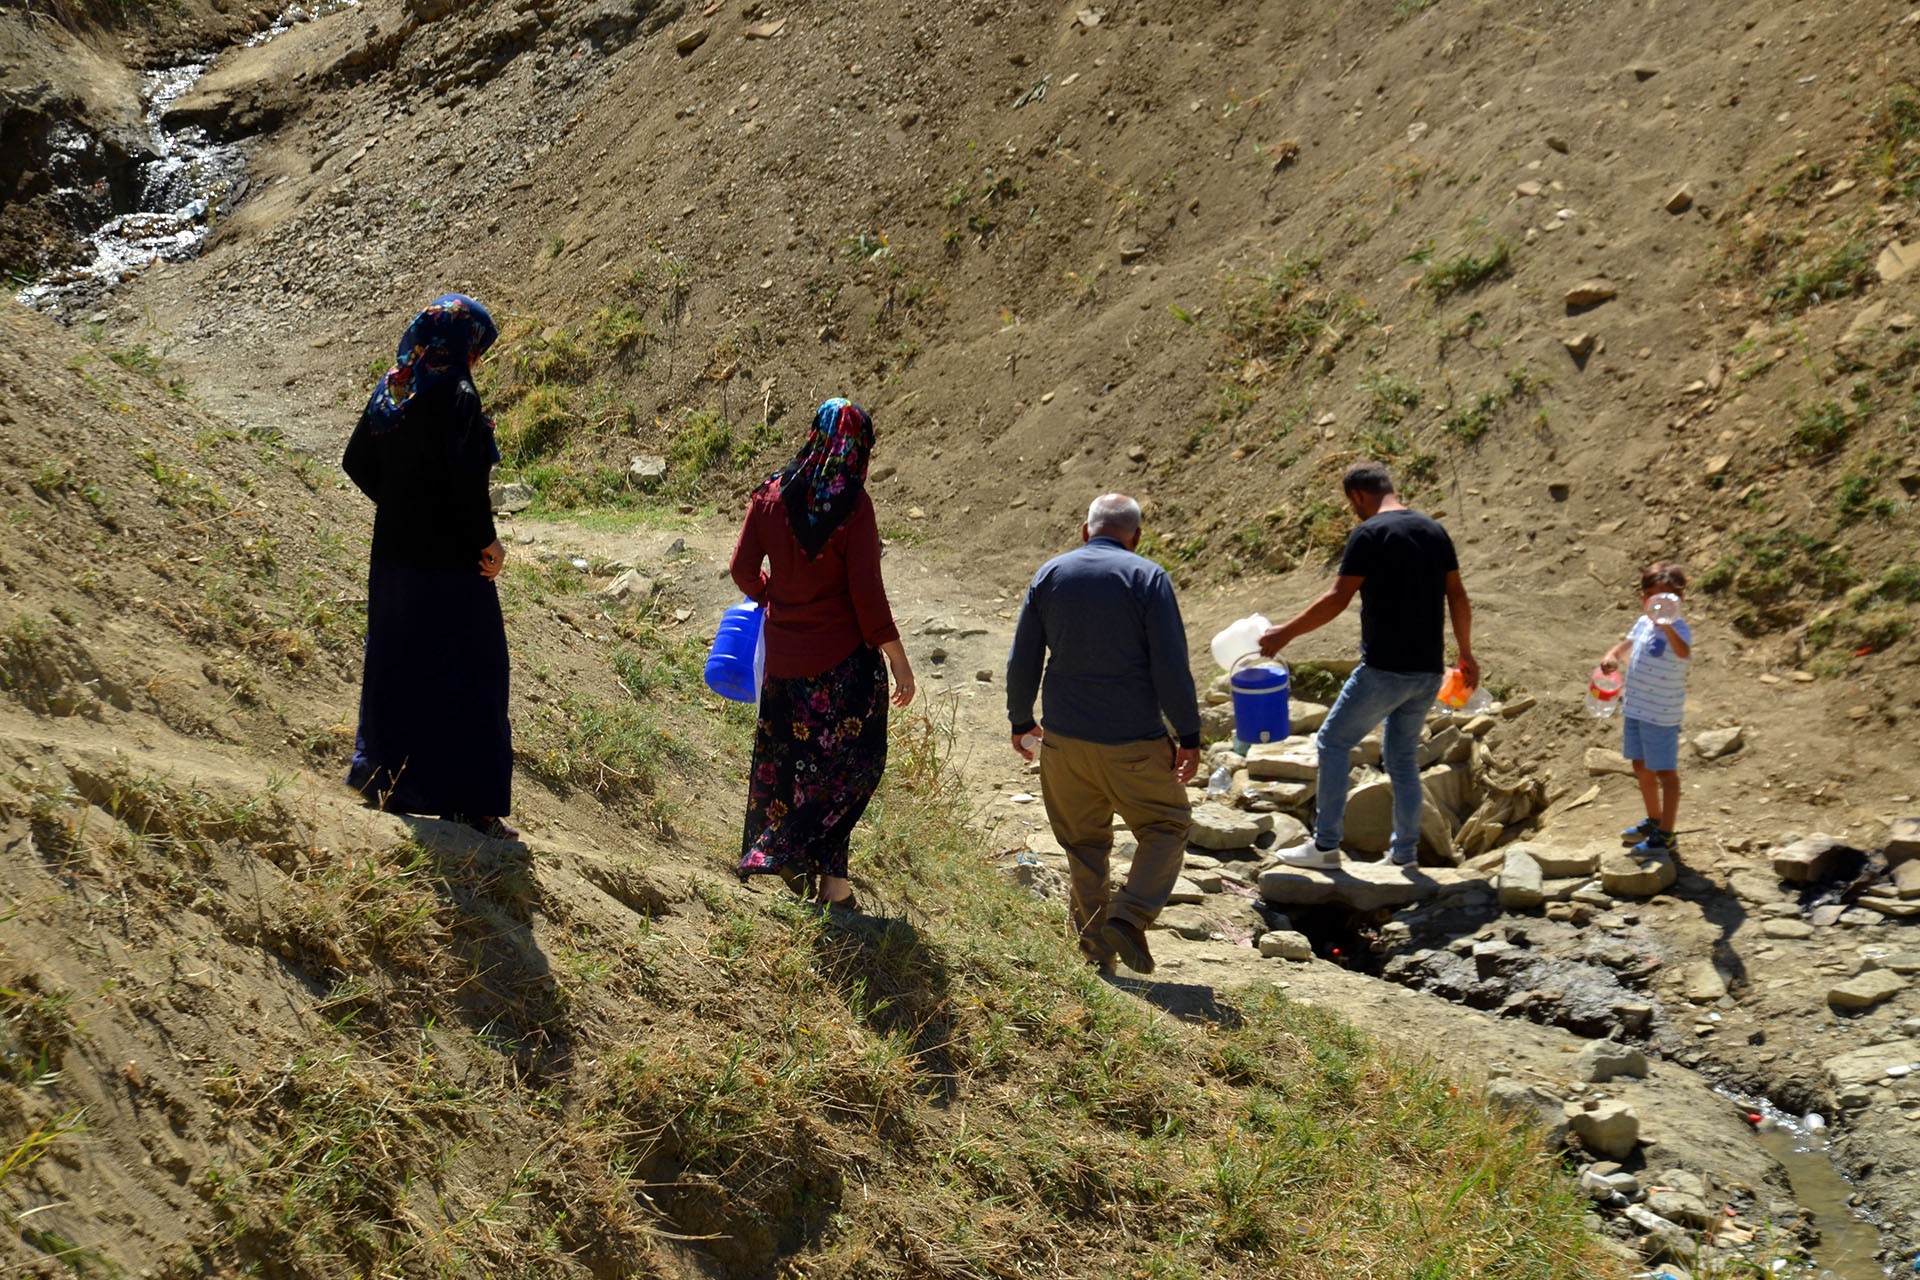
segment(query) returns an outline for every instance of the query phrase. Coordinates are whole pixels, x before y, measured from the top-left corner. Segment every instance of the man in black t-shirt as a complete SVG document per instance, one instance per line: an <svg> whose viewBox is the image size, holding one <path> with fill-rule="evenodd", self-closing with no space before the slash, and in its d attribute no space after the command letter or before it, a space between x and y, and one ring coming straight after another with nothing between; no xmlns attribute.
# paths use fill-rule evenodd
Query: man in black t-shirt
<svg viewBox="0 0 1920 1280"><path fill-rule="evenodd" d="M1276 656L1290 641L1340 616L1357 591L1361 599L1361 662L1348 679L1317 735L1319 761L1314 835L1277 855L1284 864L1323 869L1339 866L1351 751L1374 726L1385 722L1381 757L1394 794L1391 862L1404 867L1416 864L1422 799L1417 750L1426 717L1441 684L1445 668L1443 616L1450 618L1458 649L1458 663L1470 687L1477 686L1480 672L1471 651L1471 608L1451 540L1440 523L1403 505L1397 498L1387 469L1375 461L1351 466L1341 480L1346 499L1362 522L1349 536L1336 580L1321 596L1291 620L1264 633L1259 646L1266 656Z"/></svg>

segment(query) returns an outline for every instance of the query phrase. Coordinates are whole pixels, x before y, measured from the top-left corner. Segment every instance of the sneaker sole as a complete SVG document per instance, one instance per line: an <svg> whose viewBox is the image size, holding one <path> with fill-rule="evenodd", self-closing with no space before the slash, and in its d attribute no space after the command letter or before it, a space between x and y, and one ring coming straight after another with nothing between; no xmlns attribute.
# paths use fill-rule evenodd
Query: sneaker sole
<svg viewBox="0 0 1920 1280"><path fill-rule="evenodd" d="M1154 970L1155 964L1150 954L1136 945L1123 933L1108 927L1103 927L1101 938L1114 948L1120 961L1133 971L1143 975L1150 975Z"/></svg>

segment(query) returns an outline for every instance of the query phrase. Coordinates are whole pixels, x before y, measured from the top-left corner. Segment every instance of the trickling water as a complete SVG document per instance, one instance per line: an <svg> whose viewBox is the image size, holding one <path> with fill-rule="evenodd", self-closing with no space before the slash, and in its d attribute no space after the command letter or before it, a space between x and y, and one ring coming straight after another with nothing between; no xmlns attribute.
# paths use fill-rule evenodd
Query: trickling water
<svg viewBox="0 0 1920 1280"><path fill-rule="evenodd" d="M1831 1164L1824 1131L1811 1129L1798 1118L1785 1114L1769 1103L1742 1101L1761 1122L1754 1127L1761 1144L1786 1172L1795 1203L1812 1213L1822 1241L1811 1250L1814 1280L1885 1280L1886 1271L1875 1258L1882 1245L1877 1230L1855 1213L1849 1202L1854 1190Z"/></svg>
<svg viewBox="0 0 1920 1280"><path fill-rule="evenodd" d="M192 258L206 238L216 217L237 203L248 190L242 146L214 141L197 125L169 131L161 121L168 108L193 87L215 59L210 57L143 73L141 91L149 157L140 167L134 211L108 217L95 228L75 227L87 242L90 260L52 272L16 293L18 302L53 311L86 302L157 261ZM359 0L322 0L289 6L272 25L246 41L249 46L264 43L298 23L359 4ZM100 144L82 129L63 125L56 145L79 158ZM68 186L59 192L73 209L98 207L99 192Z"/></svg>

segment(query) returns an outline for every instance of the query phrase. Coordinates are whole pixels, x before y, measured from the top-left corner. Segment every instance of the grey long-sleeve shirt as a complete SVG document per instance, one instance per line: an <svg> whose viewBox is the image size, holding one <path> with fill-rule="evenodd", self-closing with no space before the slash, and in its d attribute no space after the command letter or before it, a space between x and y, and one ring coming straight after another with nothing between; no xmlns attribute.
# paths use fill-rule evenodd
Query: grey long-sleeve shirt
<svg viewBox="0 0 1920 1280"><path fill-rule="evenodd" d="M1097 535L1081 547L1050 560L1035 575L1018 619L1008 662L1006 703L1014 734L1033 728L1035 695L1043 695L1046 729L1092 743L1121 744L1165 736L1169 724L1183 747L1199 746L1200 721L1184 629L1171 580L1160 566L1129 551L1112 538Z"/></svg>

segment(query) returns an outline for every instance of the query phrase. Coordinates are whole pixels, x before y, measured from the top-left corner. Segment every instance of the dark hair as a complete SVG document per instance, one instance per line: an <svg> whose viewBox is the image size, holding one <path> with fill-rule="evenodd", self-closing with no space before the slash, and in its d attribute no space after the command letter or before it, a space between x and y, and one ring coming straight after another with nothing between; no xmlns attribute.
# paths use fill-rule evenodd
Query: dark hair
<svg viewBox="0 0 1920 1280"><path fill-rule="evenodd" d="M1648 594L1664 591L1684 592L1687 584L1685 571L1679 564L1668 562L1655 562L1643 571L1640 582L1641 593Z"/></svg>
<svg viewBox="0 0 1920 1280"><path fill-rule="evenodd" d="M1389 473L1384 464L1375 460L1353 464L1344 473L1342 479L1343 492L1360 492L1378 496L1393 494L1395 490Z"/></svg>

